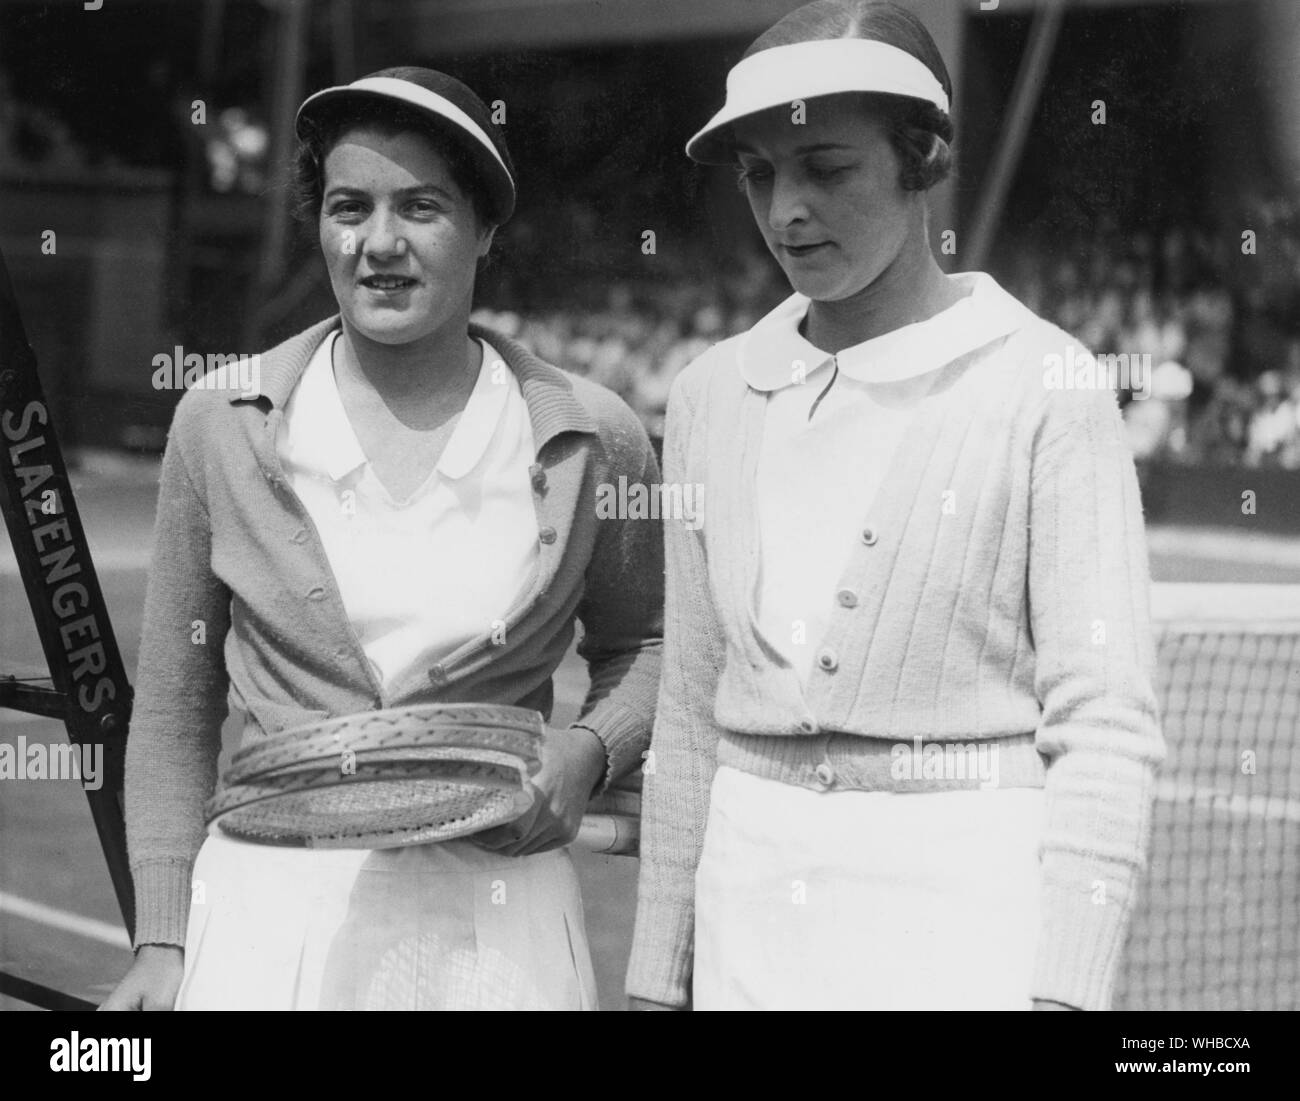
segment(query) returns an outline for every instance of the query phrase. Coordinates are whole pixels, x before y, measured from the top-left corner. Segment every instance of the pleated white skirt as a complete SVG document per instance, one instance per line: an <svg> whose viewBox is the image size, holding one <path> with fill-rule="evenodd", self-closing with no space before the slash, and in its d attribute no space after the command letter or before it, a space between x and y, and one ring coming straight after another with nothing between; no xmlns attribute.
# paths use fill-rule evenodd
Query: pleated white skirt
<svg viewBox="0 0 1300 1101"><path fill-rule="evenodd" d="M1039 846L1043 831L1043 792L1039 789L996 789L929 793L815 792L720 766L715 775L701 861L696 875L695 1009L1028 1009L1039 929Z"/></svg>
<svg viewBox="0 0 1300 1101"><path fill-rule="evenodd" d="M576 872L566 849L517 858L500 856L463 841L375 851L290 849L252 844L210 835L197 857L178 1010L241 1009L419 1010L595 1010L596 993Z"/></svg>

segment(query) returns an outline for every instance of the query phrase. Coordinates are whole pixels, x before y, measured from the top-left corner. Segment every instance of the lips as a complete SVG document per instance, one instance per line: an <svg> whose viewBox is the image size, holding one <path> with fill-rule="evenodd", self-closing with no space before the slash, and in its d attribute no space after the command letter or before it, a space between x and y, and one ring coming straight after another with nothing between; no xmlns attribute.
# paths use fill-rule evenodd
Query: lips
<svg viewBox="0 0 1300 1101"><path fill-rule="evenodd" d="M370 275L359 280L360 285L372 290L384 292L391 292L407 290L417 285L417 281L410 277L394 275Z"/></svg>
<svg viewBox="0 0 1300 1101"><path fill-rule="evenodd" d="M830 247L831 242L820 242L816 243L797 245L783 244L779 247L789 255L795 257L801 257L810 255L819 250Z"/></svg>

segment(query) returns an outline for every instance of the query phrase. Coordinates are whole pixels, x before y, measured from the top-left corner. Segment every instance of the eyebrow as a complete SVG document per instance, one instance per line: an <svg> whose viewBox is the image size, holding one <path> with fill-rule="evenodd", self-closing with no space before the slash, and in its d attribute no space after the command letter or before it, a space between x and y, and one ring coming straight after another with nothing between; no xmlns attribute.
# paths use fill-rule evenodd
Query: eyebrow
<svg viewBox="0 0 1300 1101"><path fill-rule="evenodd" d="M429 183L425 183L398 189L394 193L397 197L402 198L428 192L435 192L454 202L456 198L453 194L437 184ZM327 190L324 194L324 198L328 198L338 195L369 196L369 192L365 188L352 187L344 185L335 185Z"/></svg>
<svg viewBox="0 0 1300 1101"><path fill-rule="evenodd" d="M841 143L825 142L801 146L792 151L794 155L802 155L810 153L829 151L839 151L852 150L852 146ZM741 143L733 146L735 152L756 156L763 156L760 152L745 144Z"/></svg>

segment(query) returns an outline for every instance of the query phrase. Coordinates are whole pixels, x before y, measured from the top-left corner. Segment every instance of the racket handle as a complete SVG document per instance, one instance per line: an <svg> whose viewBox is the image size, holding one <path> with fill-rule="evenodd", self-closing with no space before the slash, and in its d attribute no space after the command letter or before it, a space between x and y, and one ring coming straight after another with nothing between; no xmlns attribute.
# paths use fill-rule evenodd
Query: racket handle
<svg viewBox="0 0 1300 1101"><path fill-rule="evenodd" d="M615 814L586 814L583 819L578 833L573 843L576 847L595 853L630 855L635 856L639 848L639 819L630 816Z"/></svg>

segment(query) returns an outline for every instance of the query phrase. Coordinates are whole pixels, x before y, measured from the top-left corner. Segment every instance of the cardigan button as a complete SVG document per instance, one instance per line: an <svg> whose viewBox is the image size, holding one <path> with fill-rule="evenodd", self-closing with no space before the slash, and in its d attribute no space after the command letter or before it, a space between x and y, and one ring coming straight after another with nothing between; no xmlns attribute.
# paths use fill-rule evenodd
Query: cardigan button
<svg viewBox="0 0 1300 1101"><path fill-rule="evenodd" d="M441 686L446 684L448 679L445 667L440 664L436 664L428 672L428 679L435 685Z"/></svg>
<svg viewBox="0 0 1300 1101"><path fill-rule="evenodd" d="M307 598L314 601L319 601L324 599L326 595L326 589L322 586L315 586L306 593Z"/></svg>
<svg viewBox="0 0 1300 1101"><path fill-rule="evenodd" d="M832 785L835 779L835 774L832 766L828 763L823 762L816 767L815 772L817 780L824 786L828 787Z"/></svg>
<svg viewBox="0 0 1300 1101"><path fill-rule="evenodd" d="M817 724L810 719L804 719L797 724L796 731L807 734L812 734L817 732Z"/></svg>
<svg viewBox="0 0 1300 1101"><path fill-rule="evenodd" d="M549 545L555 543L557 538L557 533L556 529L550 526L544 526L539 531L539 539L541 543Z"/></svg>
<svg viewBox="0 0 1300 1101"><path fill-rule="evenodd" d="M308 538L308 534L305 528L299 528L290 538L291 543L302 544L306 542Z"/></svg>
<svg viewBox="0 0 1300 1101"><path fill-rule="evenodd" d="M858 596L853 590L845 588L840 590L837 594L837 600L840 606L849 609L856 607L858 604Z"/></svg>
<svg viewBox="0 0 1300 1101"><path fill-rule="evenodd" d="M861 535L862 542L869 546L876 544L878 538L874 528L867 527L862 530Z"/></svg>
<svg viewBox="0 0 1300 1101"><path fill-rule="evenodd" d="M834 672L838 667L838 657L834 650L828 647L821 650L817 657L817 661L820 668L827 672Z"/></svg>

